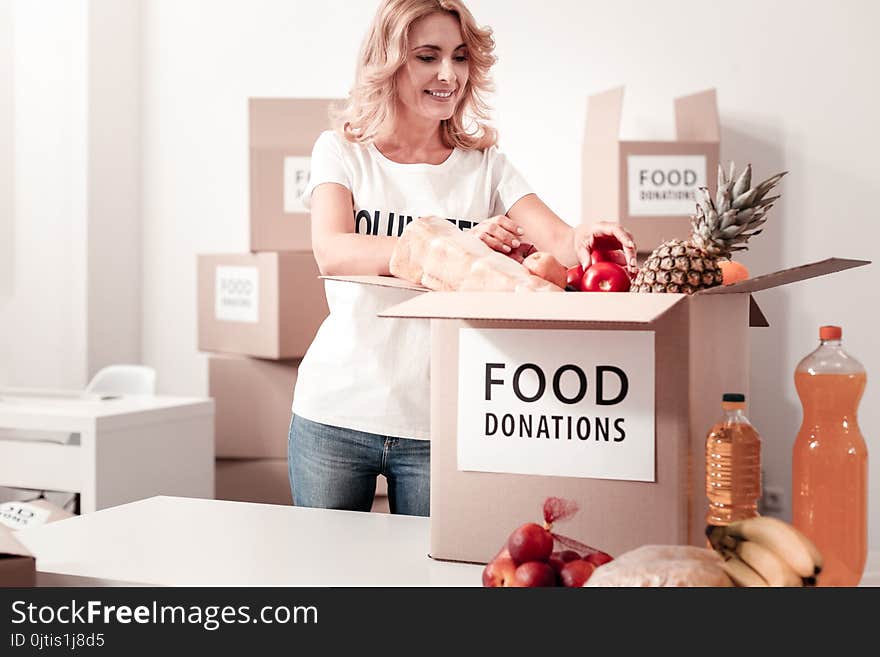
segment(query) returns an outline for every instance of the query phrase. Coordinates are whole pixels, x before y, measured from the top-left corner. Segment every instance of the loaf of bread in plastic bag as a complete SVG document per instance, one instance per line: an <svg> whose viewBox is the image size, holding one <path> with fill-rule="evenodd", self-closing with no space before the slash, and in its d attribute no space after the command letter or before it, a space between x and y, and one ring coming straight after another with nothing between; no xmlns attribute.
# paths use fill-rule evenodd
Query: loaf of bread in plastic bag
<svg viewBox="0 0 880 657"><path fill-rule="evenodd" d="M476 236L460 230L450 222L438 217L420 217L408 225L398 240L390 261L390 271L395 276L426 288L439 291L536 291L559 292L561 288L539 277L532 275L523 265L492 249Z"/></svg>
<svg viewBox="0 0 880 657"><path fill-rule="evenodd" d="M691 546L665 545L647 545L623 554L615 560L599 567L586 583L584 587L729 587L734 585L723 569L721 557L713 550Z"/></svg>

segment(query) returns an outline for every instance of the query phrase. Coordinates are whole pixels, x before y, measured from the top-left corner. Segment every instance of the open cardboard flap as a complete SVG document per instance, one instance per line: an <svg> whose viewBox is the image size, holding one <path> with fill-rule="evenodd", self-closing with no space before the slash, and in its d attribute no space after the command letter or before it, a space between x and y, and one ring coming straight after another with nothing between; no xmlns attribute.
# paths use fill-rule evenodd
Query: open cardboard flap
<svg viewBox="0 0 880 657"><path fill-rule="evenodd" d="M633 294L519 293L515 298L511 292L431 292L392 307L381 313L381 317L520 321L581 322L621 324L650 324L686 298L685 294L637 295ZM513 298L522 299L526 303L512 303Z"/></svg>
<svg viewBox="0 0 880 657"><path fill-rule="evenodd" d="M772 288L803 280L870 264L872 261L838 258L829 258L824 260L766 274L729 285L712 287L697 293L705 295L720 294L749 293Z"/></svg>
<svg viewBox="0 0 880 657"><path fill-rule="evenodd" d="M320 279L357 283L417 291L430 292L429 289L392 276L320 276Z"/></svg>
<svg viewBox="0 0 880 657"><path fill-rule="evenodd" d="M719 142L721 137L719 113L717 107L716 89L709 89L704 91L674 99L674 105L677 140L682 141L709 142Z"/></svg>
<svg viewBox="0 0 880 657"><path fill-rule="evenodd" d="M585 142L590 144L611 142L615 144L619 138L623 102L624 88L621 86L589 97L587 102L588 106L585 128Z"/></svg>

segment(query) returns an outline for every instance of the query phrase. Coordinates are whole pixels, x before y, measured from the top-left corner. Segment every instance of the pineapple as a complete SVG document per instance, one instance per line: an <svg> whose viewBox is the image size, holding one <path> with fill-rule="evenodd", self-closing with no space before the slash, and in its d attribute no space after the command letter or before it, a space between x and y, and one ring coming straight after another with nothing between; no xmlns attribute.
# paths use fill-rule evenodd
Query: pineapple
<svg viewBox="0 0 880 657"><path fill-rule="evenodd" d="M751 164L736 178L735 164L731 162L728 176L719 164L717 192L714 203L707 188L699 188L696 215L691 219L692 231L689 240L671 240L660 245L646 261L634 280L631 292L662 292L691 294L702 289L722 284L723 276L719 262L730 258L733 252L746 250L748 240L762 232L760 228L766 220L765 216L779 196L766 196L787 172L778 173L751 189Z"/></svg>

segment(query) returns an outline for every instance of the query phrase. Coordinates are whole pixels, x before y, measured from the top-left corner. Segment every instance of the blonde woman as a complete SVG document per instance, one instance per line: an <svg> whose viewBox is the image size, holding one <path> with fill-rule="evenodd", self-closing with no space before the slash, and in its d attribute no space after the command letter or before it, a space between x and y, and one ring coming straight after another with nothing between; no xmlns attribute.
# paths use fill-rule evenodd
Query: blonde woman
<svg viewBox="0 0 880 657"><path fill-rule="evenodd" d="M588 261L595 239L614 242L635 266L635 248L631 235L616 224L606 223L572 229L539 199L497 145L496 133L488 124L487 95L492 89L489 71L494 62L492 30L479 27L461 0L383 0L359 55L356 79L347 104L336 116L337 130L322 133L313 149L310 182L302 197L311 210L313 248L320 269L324 275L388 275L390 258L397 238L408 223L419 216L440 215L478 236L492 248L520 260L529 245L551 253L566 266ZM391 512L424 516L429 514L429 328L426 320L379 319L376 314L414 295L408 290L327 280L326 293L330 312L299 368L289 435L289 468L293 498L296 505L369 511L372 504L378 474L387 477Z"/></svg>

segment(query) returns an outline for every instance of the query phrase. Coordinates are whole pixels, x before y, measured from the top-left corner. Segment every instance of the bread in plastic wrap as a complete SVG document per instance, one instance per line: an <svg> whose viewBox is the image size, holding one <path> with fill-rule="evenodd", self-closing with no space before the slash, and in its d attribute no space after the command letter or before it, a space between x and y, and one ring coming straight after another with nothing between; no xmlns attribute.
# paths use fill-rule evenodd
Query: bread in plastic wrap
<svg viewBox="0 0 880 657"><path fill-rule="evenodd" d="M729 587L734 585L723 569L721 557L713 550L691 546L663 545L647 545L623 554L615 560L599 567L586 583L584 587Z"/></svg>
<svg viewBox="0 0 880 657"><path fill-rule="evenodd" d="M531 274L523 265L492 249L476 236L460 230L450 222L438 217L420 217L408 225L397 242L390 263L390 271L394 276L436 291L532 291L561 292L562 288Z"/></svg>

